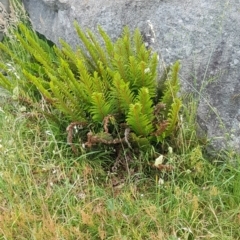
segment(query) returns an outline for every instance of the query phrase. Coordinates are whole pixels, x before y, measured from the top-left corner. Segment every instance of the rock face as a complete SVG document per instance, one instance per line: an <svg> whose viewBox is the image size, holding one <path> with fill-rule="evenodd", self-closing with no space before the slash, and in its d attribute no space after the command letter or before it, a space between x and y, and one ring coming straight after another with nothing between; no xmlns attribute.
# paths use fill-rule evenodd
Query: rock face
<svg viewBox="0 0 240 240"><path fill-rule="evenodd" d="M0 42L3 38L4 32L6 30L9 12L10 10L9 0L0 0Z"/></svg>
<svg viewBox="0 0 240 240"><path fill-rule="evenodd" d="M213 149L218 151L230 146L240 153L240 25L240 0L168 0L153 0L149 1L143 0L97 0L23 0L25 6L30 15L31 20L35 29L57 44L60 37L75 47L79 43L73 25L74 19L83 27L87 27L96 32L97 25L101 25L113 39L117 38L121 33L123 26L127 25L132 29L138 27L144 32L146 20L150 20L154 27L156 38L155 49L159 52L164 63L168 64L180 58L182 64L181 77L183 92L194 92L199 103L197 118L200 126L212 140Z"/></svg>

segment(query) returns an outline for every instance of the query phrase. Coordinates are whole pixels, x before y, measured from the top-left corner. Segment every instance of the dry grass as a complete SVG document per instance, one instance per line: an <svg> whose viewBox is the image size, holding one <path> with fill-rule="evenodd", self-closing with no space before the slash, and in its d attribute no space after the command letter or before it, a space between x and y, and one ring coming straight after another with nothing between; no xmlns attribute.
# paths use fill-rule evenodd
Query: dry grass
<svg viewBox="0 0 240 240"><path fill-rule="evenodd" d="M107 172L107 166L111 160L105 156L103 161L101 156L95 158L85 155L78 157L74 157L68 152L69 148L54 138L53 128L46 119L41 117L29 118L26 112L21 112L19 107L13 107L9 104L1 104L0 125L1 129L0 138L1 143L0 154L0 233L1 239L119 239L232 239L239 239L240 233L240 207L239 203L240 191L238 183L240 178L240 169L232 167L226 163L219 166L214 166L204 159L199 146L184 155L177 155L173 153L171 161L176 165L172 173L164 173L154 169L148 169L148 159L139 159L139 170L130 175L126 171L114 174ZM180 166L185 166L186 168L176 169ZM165 179L163 184L159 179ZM232 156L237 161L237 156Z"/></svg>

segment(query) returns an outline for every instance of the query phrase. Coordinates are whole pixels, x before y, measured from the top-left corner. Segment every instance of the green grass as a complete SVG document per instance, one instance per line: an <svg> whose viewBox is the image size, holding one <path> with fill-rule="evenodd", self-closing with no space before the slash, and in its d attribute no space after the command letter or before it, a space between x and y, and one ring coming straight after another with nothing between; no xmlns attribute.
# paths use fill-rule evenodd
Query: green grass
<svg viewBox="0 0 240 240"><path fill-rule="evenodd" d="M95 158L87 154L78 157L74 157L64 142L58 142L51 133L55 129L44 117L33 112L20 112L21 108L10 101L1 105L0 118L0 217L0 239L146 239L240 239L240 189L239 185L240 177L239 157L229 155L229 160L218 165L211 164L202 154L201 146L197 145L191 150L185 150L185 154L165 154L168 160L174 168L169 172L160 171L151 167L148 163L155 163L152 159L142 156L135 160L135 170L129 165L129 171L119 171L115 173L109 173L111 158L106 155L95 154ZM235 167L227 163L234 160ZM163 184L158 180L163 179Z"/></svg>

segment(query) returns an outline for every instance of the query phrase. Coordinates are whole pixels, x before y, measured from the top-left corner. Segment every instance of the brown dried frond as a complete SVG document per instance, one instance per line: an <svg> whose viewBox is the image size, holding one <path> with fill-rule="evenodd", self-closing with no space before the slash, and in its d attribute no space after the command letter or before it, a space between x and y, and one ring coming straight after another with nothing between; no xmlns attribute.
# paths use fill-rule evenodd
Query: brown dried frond
<svg viewBox="0 0 240 240"><path fill-rule="evenodd" d="M110 119L112 116L113 115L110 115L106 116L103 120L103 124L104 132L106 133L110 132L108 130L108 126Z"/></svg>
<svg viewBox="0 0 240 240"><path fill-rule="evenodd" d="M154 108L154 116L158 116L161 110L164 110L166 106L167 105L161 102L157 104Z"/></svg>
<svg viewBox="0 0 240 240"><path fill-rule="evenodd" d="M168 124L169 124L167 120L164 120L164 121L157 123L156 126L157 130L151 134L154 136L159 136L165 131L168 126Z"/></svg>
<svg viewBox="0 0 240 240"><path fill-rule="evenodd" d="M76 155L78 152L76 148L73 143L74 132L75 128L80 129L81 129L88 124L85 122L80 122L76 121L78 122L73 122L69 125L68 126L66 129L67 133L68 133L67 138L67 143L71 146L72 150Z"/></svg>
<svg viewBox="0 0 240 240"><path fill-rule="evenodd" d="M108 133L103 135L102 136L97 134L95 135L90 131L87 135L87 142L84 144L85 146L90 148L91 147L94 145L102 143L102 144L109 145L114 145L122 143L125 143L125 137L123 138L114 138L113 140L111 134Z"/></svg>

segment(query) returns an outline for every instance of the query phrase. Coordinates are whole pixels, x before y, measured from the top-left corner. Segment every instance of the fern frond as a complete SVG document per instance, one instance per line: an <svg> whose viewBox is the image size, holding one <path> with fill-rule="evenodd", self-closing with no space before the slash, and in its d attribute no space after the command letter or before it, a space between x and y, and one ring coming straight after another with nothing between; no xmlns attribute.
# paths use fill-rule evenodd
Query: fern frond
<svg viewBox="0 0 240 240"><path fill-rule="evenodd" d="M136 52L135 56L138 60L139 62L141 61L148 62L148 61L150 58L151 54L150 50L147 50L144 44L142 44L138 52Z"/></svg>
<svg viewBox="0 0 240 240"><path fill-rule="evenodd" d="M154 116L153 112L154 112L153 102L149 93L149 92L148 88L144 87L140 89L139 92L137 99L137 101L141 104L142 108L142 114L148 116L150 123L153 120Z"/></svg>
<svg viewBox="0 0 240 240"><path fill-rule="evenodd" d="M166 89L166 80L167 80L171 70L171 66L166 66L168 67L164 67L162 74L158 81L157 92L157 96L159 99L163 99L162 98Z"/></svg>
<svg viewBox="0 0 240 240"><path fill-rule="evenodd" d="M129 28L128 27L124 27L122 35L122 37L118 39L114 45L114 51L118 56L122 56L124 63L127 63L130 56L133 55L133 51L131 45L131 41Z"/></svg>
<svg viewBox="0 0 240 240"><path fill-rule="evenodd" d="M52 95L49 91L50 87L48 82L43 79L39 77L36 77L27 71L25 70L23 70L24 77L25 76L28 80L28 81L35 85L37 88L43 95L45 97L50 101L53 102L54 100L53 96Z"/></svg>
<svg viewBox="0 0 240 240"><path fill-rule="evenodd" d="M126 82L128 81L128 73L127 75L128 64L123 56L115 53L114 56L114 58L112 60L113 69L114 71L118 71L122 79Z"/></svg>
<svg viewBox="0 0 240 240"><path fill-rule="evenodd" d="M177 124L179 117L179 112L181 108L182 103L180 99L176 98L173 103L172 102L171 108L168 113L168 117L166 123L167 121L167 126L162 135L158 136L157 138L160 143L164 139L168 137L172 134L173 134Z"/></svg>
<svg viewBox="0 0 240 240"><path fill-rule="evenodd" d="M172 102L171 110L168 115L168 126L165 132L165 136L167 137L168 136L172 133L173 133L174 130L178 121L179 113L182 103L180 99L176 98L178 99L175 99L173 103Z"/></svg>
<svg viewBox="0 0 240 240"><path fill-rule="evenodd" d="M104 86L104 90L106 91L110 90L110 88L112 84L112 77L110 71L109 73L109 68L105 66L104 65L103 63L99 61L99 68L98 66L99 70L99 74L101 78L102 83Z"/></svg>
<svg viewBox="0 0 240 240"><path fill-rule="evenodd" d="M60 39L59 41L62 47L61 49L60 49L56 47L54 47L54 51L56 52L57 56L59 56L61 58L65 58L67 57L74 62L77 60L76 54L75 52L69 44L64 41L65 40Z"/></svg>
<svg viewBox="0 0 240 240"><path fill-rule="evenodd" d="M133 56L130 56L129 59L129 66L128 64L129 70L128 69L129 73L130 78L129 80L131 83L131 85L134 85L136 81L136 79L140 78L140 73L138 67L138 63L137 59Z"/></svg>
<svg viewBox="0 0 240 240"><path fill-rule="evenodd" d="M75 105L79 104L76 98L72 92L71 89L66 82L60 81L59 80L56 76L51 76L50 87L54 95L58 95L62 94L63 95L66 102L70 102L75 103Z"/></svg>
<svg viewBox="0 0 240 240"><path fill-rule="evenodd" d="M135 81L135 88L137 89L141 89L139 88L145 87L149 89L149 92L152 98L153 97L156 95L156 84L155 72L153 75L149 65L146 62L142 61L138 64L138 70L139 74L136 76L138 76Z"/></svg>
<svg viewBox="0 0 240 240"><path fill-rule="evenodd" d="M44 66L47 70L53 74L54 72L52 55L52 51L48 45L48 51L44 51L46 50L42 47L41 41L36 41L35 33L35 35L22 24L20 24L19 27L23 33L24 33L25 37L22 36L22 34L16 33L16 35L18 39L21 43L24 48L30 53L31 53L38 62Z"/></svg>
<svg viewBox="0 0 240 240"><path fill-rule="evenodd" d="M93 86L92 77L87 68L84 62L80 59L78 59L76 63L77 68L80 76L79 77L79 89L82 94L83 101L90 104L91 102L91 96L94 91L93 90Z"/></svg>
<svg viewBox="0 0 240 240"><path fill-rule="evenodd" d="M132 102L133 104L134 96L129 87L129 82L125 82L121 77L119 73L115 73L112 85L111 92L111 100L113 103L112 105L116 107L117 112L126 114L128 112L130 103L131 104Z"/></svg>
<svg viewBox="0 0 240 240"><path fill-rule="evenodd" d="M147 115L142 113L142 105L138 102L134 104L131 104L129 110L127 117L127 123L130 127L138 136L142 136L146 137L147 136L153 131L153 127L151 121Z"/></svg>
<svg viewBox="0 0 240 240"><path fill-rule="evenodd" d="M159 57L157 53L153 53L155 54L152 54L152 56L149 61L149 67L151 71L150 71L152 79L156 80L157 78L158 71ZM156 88L156 85L155 86Z"/></svg>
<svg viewBox="0 0 240 240"><path fill-rule="evenodd" d="M65 88L63 89L64 91L67 90L67 94L71 96L74 96L74 102L73 102L76 106L77 109L80 105L81 103L81 106L84 106L85 102L84 103L83 98L84 94L82 86L80 82L76 77L72 71L68 64L64 59L60 59L60 62L58 70L59 77L58 80L58 84L60 84L60 88L61 87ZM56 81L52 79L52 76L49 78L54 81Z"/></svg>
<svg viewBox="0 0 240 240"><path fill-rule="evenodd" d="M59 85L55 85L56 81L51 81L50 84L51 91L55 98L55 100L53 103L53 105L65 115L69 120L73 120L75 121L79 120L79 116L76 115L74 110L75 106L70 103L74 100L70 100L66 97L65 92L62 91L62 87L59 87Z"/></svg>
<svg viewBox="0 0 240 240"><path fill-rule="evenodd" d="M180 85L178 75L180 67L180 63L177 61L171 68L168 74L168 76L164 84L164 87L163 96L161 100L161 102L165 104L165 109L166 107L165 114L166 116L168 112L171 108L171 106L173 102L177 97L178 91L179 93Z"/></svg>
<svg viewBox="0 0 240 240"><path fill-rule="evenodd" d="M94 63L95 69L97 69L97 64L99 60L99 58L96 47L95 46L84 31L81 29L77 23L78 22L74 22L74 25L78 35L80 39L84 45L84 46L90 55L93 63ZM82 51L84 50L80 50L84 57L87 59L90 57ZM89 29L88 32L90 31Z"/></svg>
<svg viewBox="0 0 240 240"><path fill-rule="evenodd" d="M60 42L62 47L61 49L54 46L54 51L58 59L63 59L68 63L69 67L74 73L75 75L77 72L76 61L77 61L79 57L76 52L76 51L73 50L70 45L61 39L58 41Z"/></svg>
<svg viewBox="0 0 240 240"><path fill-rule="evenodd" d="M100 61L106 66L107 66L109 61L108 62L108 57L106 53L106 51L100 44L97 40L93 33L89 30L87 30L88 35L90 39L95 47L96 51L98 55L98 61Z"/></svg>
<svg viewBox="0 0 240 240"><path fill-rule="evenodd" d="M100 34L104 41L108 56L111 58L113 57L114 47L114 45L111 39L110 38L103 29L99 26L98 25L98 30Z"/></svg>
<svg viewBox="0 0 240 240"><path fill-rule="evenodd" d="M112 109L112 107L110 103L105 99L103 94L102 93L98 93L94 92L91 99L92 101L92 106L90 109L90 111L92 115L92 119L96 122L102 122L105 117L111 113Z"/></svg>
<svg viewBox="0 0 240 240"><path fill-rule="evenodd" d="M144 43L143 42L142 36L139 30L140 29L136 29L134 32L133 38L133 42L134 46L135 54L139 53L141 48Z"/></svg>
<svg viewBox="0 0 240 240"><path fill-rule="evenodd" d="M129 56L133 55L133 51L131 42L130 31L128 27L124 27L123 32L123 34L122 41L125 53L124 55L125 55L128 60Z"/></svg>
<svg viewBox="0 0 240 240"><path fill-rule="evenodd" d="M105 90L107 90L105 86L104 87L104 83L98 74L98 72L94 72L92 78L91 77L92 81L91 79L93 86L92 84L93 92L99 92L103 93L104 97L107 91Z"/></svg>

